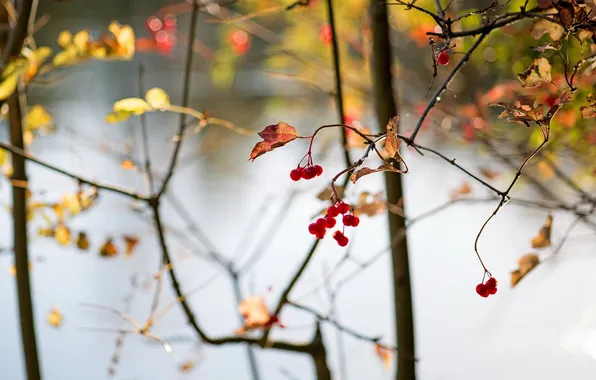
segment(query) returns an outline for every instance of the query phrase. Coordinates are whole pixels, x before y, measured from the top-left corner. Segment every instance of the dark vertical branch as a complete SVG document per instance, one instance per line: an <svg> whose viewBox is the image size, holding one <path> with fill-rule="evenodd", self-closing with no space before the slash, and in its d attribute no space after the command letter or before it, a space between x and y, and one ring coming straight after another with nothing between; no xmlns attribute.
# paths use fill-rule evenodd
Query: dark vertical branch
<svg viewBox="0 0 596 380"><path fill-rule="evenodd" d="M25 164L26 160L23 156L12 153L13 173L12 177L13 213L13 246L16 272L17 290L20 320L21 336L28 380L41 380L41 373L39 363L35 330L35 323L30 281L27 224L27 178ZM10 58L20 54L26 36L32 9L32 0L21 0L18 5L18 13L16 26L10 31L5 41L1 41L3 50L1 69ZM19 91L17 90L6 100L9 107L9 121L11 145L24 151L22 117L20 103Z"/></svg>
<svg viewBox="0 0 596 380"><path fill-rule="evenodd" d="M140 119L144 154L145 170L147 177L150 197L154 195L154 180L152 170L149 141L146 118L146 114L144 113L140 115ZM139 64L139 73L138 82L139 88L139 97L144 98L145 92L145 85L144 81L145 77L145 70L144 66L141 61Z"/></svg>
<svg viewBox="0 0 596 380"><path fill-rule="evenodd" d="M251 373L253 380L257 380L260 379L259 371L255 353L253 349L250 344L246 344L247 356L248 356ZM238 276L235 272L230 271L232 276L233 286L234 290L234 294L237 305L242 301L242 293L240 287ZM238 314L240 324L244 323L242 316Z"/></svg>
<svg viewBox="0 0 596 380"><path fill-rule="evenodd" d="M25 158L16 154L12 154L13 173L12 178L13 210L13 238L18 298L22 341L26 365L27 379L32 380L42 379L38 359L35 331L34 314L31 291L30 276L28 265L29 261L27 227L27 178L25 164ZM11 145L24 149L22 120L18 90L8 98Z"/></svg>
<svg viewBox="0 0 596 380"><path fill-rule="evenodd" d="M415 380L415 349L413 311L407 242L405 236L399 244L392 245L392 260L396 341L398 349L396 380ZM391 64L391 50L387 12L385 4L375 0L371 0L370 12L373 41L372 68L375 107L379 126L384 126L397 112L392 85ZM394 173L386 173L387 203L396 205L403 196L403 192L401 176ZM389 229L391 238L405 229L405 219L389 211Z"/></svg>
<svg viewBox="0 0 596 380"><path fill-rule="evenodd" d="M344 123L345 119L345 115L343 97L343 92L341 76L341 70L339 48L339 42L337 37L333 4L333 0L327 0L328 16L332 37L332 47L333 61L335 80L335 96L338 115L338 123ZM341 132L342 145L344 150L344 157L347 168L349 167L352 163L347 145L347 136L345 128L339 128Z"/></svg>
<svg viewBox="0 0 596 380"><path fill-rule="evenodd" d="M327 358L326 349L322 337L321 329L318 321L317 323L315 334L312 341L310 345L311 349L309 352L313 360L316 372L317 380L331 380L332 378L330 370L327 363Z"/></svg>

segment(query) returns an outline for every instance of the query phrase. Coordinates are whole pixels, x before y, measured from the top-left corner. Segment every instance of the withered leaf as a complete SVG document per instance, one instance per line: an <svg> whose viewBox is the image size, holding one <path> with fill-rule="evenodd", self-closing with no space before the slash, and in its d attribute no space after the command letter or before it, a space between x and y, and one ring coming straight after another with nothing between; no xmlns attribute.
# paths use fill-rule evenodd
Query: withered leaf
<svg viewBox="0 0 596 380"><path fill-rule="evenodd" d="M567 3L563 1L556 2L560 6L558 14L561 25L565 28L570 28L573 24L574 18L574 14L575 14L573 5Z"/></svg>
<svg viewBox="0 0 596 380"><path fill-rule="evenodd" d="M517 74L518 79L522 82L522 87L534 87L539 85L545 82L551 82L552 78L551 73L551 66L549 62L546 58L541 57L535 59L530 67L525 71L521 73Z"/></svg>
<svg viewBox="0 0 596 380"><path fill-rule="evenodd" d="M124 235L123 237L125 244L125 255L127 256L131 256L135 248L139 242L139 238L137 236L131 235Z"/></svg>
<svg viewBox="0 0 596 380"><path fill-rule="evenodd" d="M398 173L402 173L402 171L398 169L393 165L389 163L385 163L375 169L373 169L366 167L364 167L356 171L350 176L350 180L354 183L363 176L368 175L373 173L389 171Z"/></svg>
<svg viewBox="0 0 596 380"><path fill-rule="evenodd" d="M400 141L397 136L398 132L399 120L399 116L395 116L389 121L386 127L386 131L385 150L387 152L388 156L395 159L399 159L399 151Z"/></svg>
<svg viewBox="0 0 596 380"><path fill-rule="evenodd" d="M184 373L189 372L195 367L195 362L191 360L188 360L180 364L179 369L179 371Z"/></svg>
<svg viewBox="0 0 596 380"><path fill-rule="evenodd" d="M244 323L243 327L236 330L235 333L239 335L255 329L267 327L270 323L272 318L262 296L252 296L239 303L239 310L244 319Z"/></svg>
<svg viewBox="0 0 596 380"><path fill-rule="evenodd" d="M354 206L353 214L357 216L366 215L372 217L378 214L385 212L387 208L387 202L383 198L383 192L380 192L373 195L367 192L362 192L360 195L359 203Z"/></svg>
<svg viewBox="0 0 596 380"><path fill-rule="evenodd" d="M463 195L471 194L472 190L472 189L469 183L467 182L463 182L457 189L453 190L450 194L450 200L455 200L459 198Z"/></svg>
<svg viewBox="0 0 596 380"><path fill-rule="evenodd" d="M64 224L60 223L55 229L54 231L54 235L57 242L61 245L65 246L69 244L70 242L71 235L70 233L70 229L66 226Z"/></svg>
<svg viewBox="0 0 596 380"><path fill-rule="evenodd" d="M500 174L499 172L495 171L490 168L486 167L480 167L479 169L482 175L487 178L492 180L493 179L497 178Z"/></svg>
<svg viewBox="0 0 596 380"><path fill-rule="evenodd" d="M319 200L326 201L330 200L333 193L332 189L330 186L325 188L316 196ZM344 194L344 187L340 185L336 185L335 187L337 194L338 198L343 198Z"/></svg>
<svg viewBox="0 0 596 380"><path fill-rule="evenodd" d="M581 106L580 108L581 116L585 119L596 118L596 96L592 93L591 93L587 96L586 100L588 101L589 105L587 106Z"/></svg>
<svg viewBox="0 0 596 380"><path fill-rule="evenodd" d="M541 227L541 228L537 236L531 239L532 248L545 248L551 246L551 234L552 224L553 218L551 214L548 214L546 220L545 225Z"/></svg>
<svg viewBox="0 0 596 380"><path fill-rule="evenodd" d="M511 272L511 286L512 288L517 285L518 282L539 264L540 262L539 256L533 253L529 253L521 257L518 261L518 269Z"/></svg>
<svg viewBox="0 0 596 380"><path fill-rule="evenodd" d="M391 365L391 350L390 350L385 347L384 347L377 343L375 343L375 353L378 358L382 361L383 365L386 369L389 369Z"/></svg>
<svg viewBox="0 0 596 380"><path fill-rule="evenodd" d="M561 39L565 31L563 27L558 24L545 19L540 19L533 23L531 30L531 34L533 38L537 40L541 38L543 35L548 33L550 37L553 41L557 41Z"/></svg>
<svg viewBox="0 0 596 380"><path fill-rule="evenodd" d="M88 237L86 233L82 231L80 231L77 238L76 243L77 247L82 250L87 250L89 247L90 243L88 239Z"/></svg>
<svg viewBox="0 0 596 380"><path fill-rule="evenodd" d="M102 246L101 245L100 251L100 255L103 257L112 257L117 255L118 251L117 247L116 246L111 238L108 238Z"/></svg>
<svg viewBox="0 0 596 380"><path fill-rule="evenodd" d="M280 122L276 124L267 126L263 131L259 132L259 135L264 141L257 143L251 153L249 159L253 161L258 157L277 148L281 147L294 140L299 136L295 128L284 122Z"/></svg>

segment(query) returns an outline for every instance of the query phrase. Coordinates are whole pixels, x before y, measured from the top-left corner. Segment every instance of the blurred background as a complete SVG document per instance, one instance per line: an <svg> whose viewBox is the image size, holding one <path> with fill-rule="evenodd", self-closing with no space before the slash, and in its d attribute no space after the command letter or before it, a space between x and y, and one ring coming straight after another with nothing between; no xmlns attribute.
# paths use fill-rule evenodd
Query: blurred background
<svg viewBox="0 0 596 380"><path fill-rule="evenodd" d="M596 243L593 227L579 222L567 236L566 231L576 217L567 211L553 210L552 246L538 251L529 243L542 227L549 210L509 203L487 227L479 242L483 258L500 284L498 295L484 300L473 289L483 275L472 248L477 231L498 203L487 189L475 183L445 161L404 148L403 155L411 171L403 176L405 213L409 220L446 203L450 206L417 222L407 231L411 262L419 378L425 380L592 379L596 368L596 285L591 279ZM176 172L163 205L167 236L184 291L200 288L188 300L209 336L230 336L240 325L237 301L229 274L208 256L214 251L244 269L239 281L241 298L259 294L272 309L313 241L306 227L327 204L316 197L343 166L338 130L324 131L315 143L314 159L326 172L316 180L293 183L288 175L307 150L307 141L299 141L250 163L247 158L258 137L238 135L225 128L210 126L199 134L187 134ZM191 5L167 0L40 1L37 17L46 23L35 34L36 45L61 50L56 41L61 32L86 29L97 39L113 20L134 27L137 53L131 61L92 61L51 72L47 81L31 85L27 104L41 104L52 114L55 131L35 136L29 149L43 160L83 176L148 194L139 116L112 125L103 121L117 99L139 96L140 65L145 88L160 87L170 94L172 104L180 104ZM40 216L30 222L33 290L41 364L46 379L107 379L119 330L131 328L111 311L83 306L88 302L125 312L141 324L147 316L156 286L151 276L160 268L160 251L149 211L118 195L101 192L96 205L68 222L73 234L84 231L91 242L88 251L38 234L48 223ZM328 93L334 91L326 8L323 0L285 11L286 0L238 1L228 6L205 2L199 17L190 90L190 107L255 132L283 120L307 136L319 126L337 122L335 103ZM536 53L527 48L540 43L519 24L494 34L450 85L424 127L419 142L437 149L500 189L506 189L537 135L522 125L497 123L497 114L486 107L488 96L498 100L510 96L514 75L528 67ZM363 216L359 228L350 232L350 247L341 248L326 238L289 298L327 315L332 309L337 322L368 336L383 336L382 342L393 345L392 287L387 218L383 211L373 217ZM151 330L172 345L172 355L146 337L130 334L124 339L114 379L252 379L245 345L208 346L198 342L179 306L173 306ZM596 126L578 118L578 109L565 110L553 123L554 144L526 170L533 181L522 178L511 193L516 198L551 204L576 201L579 193L553 172L552 161L588 194L594 194L594 149ZM425 104L434 69L426 32L436 30L431 17L397 6L390 7L395 75L404 135L412 130ZM354 124L379 132L372 107L366 0L335 1L344 83L346 113ZM20 338L12 252L10 182L0 179L0 199L6 212L0 213L0 380L25 379ZM361 341L323 322L322 333L334 379L392 379L391 358L387 369L371 341ZM315 379L309 356L258 348L254 350L261 379ZM164 179L179 121L176 114L152 113L146 116L155 179ZM33 202L55 202L78 189L74 181L35 165L28 165ZM287 306L280 317L286 328L273 330L272 338L308 342L314 333L313 315ZM518 257L533 251L549 258L513 289L508 274L517 268ZM375 194L384 192L383 176L371 174L346 190L346 199L357 203L363 192ZM456 40L450 67L439 68L434 89L474 39ZM455 13L490 5L471 1L453 1L450 9ZM176 300L166 276L160 303L163 307ZM113 258L100 255L100 249L111 238L119 251ZM158 38L156 22L171 22L169 33ZM138 244L127 255L124 237L138 237ZM584 78L579 91L594 89L594 75ZM481 22L480 16L466 18L463 27ZM333 306L327 290L339 287ZM52 323L52 309L60 312L60 323ZM482 136L489 136L498 148L491 149ZM540 97L549 98L549 89L539 88ZM416 2L432 10L434 1ZM236 18L256 12L255 18ZM519 0L507 5L519 9ZM354 147L355 158L364 151Z"/></svg>

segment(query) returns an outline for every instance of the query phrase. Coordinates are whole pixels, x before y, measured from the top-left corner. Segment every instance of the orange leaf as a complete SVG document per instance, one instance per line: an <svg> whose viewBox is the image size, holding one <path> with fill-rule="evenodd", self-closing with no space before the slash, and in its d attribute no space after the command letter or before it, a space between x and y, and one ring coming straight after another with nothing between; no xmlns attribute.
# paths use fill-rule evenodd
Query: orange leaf
<svg viewBox="0 0 596 380"><path fill-rule="evenodd" d="M531 239L532 248L545 248L551 246L551 240L550 242L552 225L553 218L550 213L547 217L545 225L541 227L541 228L537 236Z"/></svg>
<svg viewBox="0 0 596 380"><path fill-rule="evenodd" d="M134 248L135 248L139 241L139 237L132 235L124 235L123 238L125 242L125 255L127 256L131 256L133 252Z"/></svg>
<svg viewBox="0 0 596 380"><path fill-rule="evenodd" d="M118 250L112 239L108 238L106 241L101 247L100 250L100 255L103 257L112 257L117 255L118 251Z"/></svg>
<svg viewBox="0 0 596 380"><path fill-rule="evenodd" d="M248 331L265 327L269 325L272 319L270 313L265 304L262 296L252 296L239 303L239 310L244 319L244 324L243 328L237 329L235 334L243 334Z"/></svg>
<svg viewBox="0 0 596 380"><path fill-rule="evenodd" d="M399 161L399 151L400 141L397 136L398 132L399 120L399 116L394 116L388 123L386 127L386 133L385 150L389 156Z"/></svg>
<svg viewBox="0 0 596 380"><path fill-rule="evenodd" d="M254 161L258 157L265 153L281 147L294 140L299 136L295 128L284 122L280 122L277 124L267 126L263 131L259 132L259 135L264 141L257 143L250 154L250 160Z"/></svg>
<svg viewBox="0 0 596 380"><path fill-rule="evenodd" d="M472 189L468 182L465 182L461 184L459 188L455 190L450 193L450 199L453 200L460 198L461 195L466 195L471 193Z"/></svg>
<svg viewBox="0 0 596 380"><path fill-rule="evenodd" d="M375 349L375 353L381 360L383 364L386 369L389 369L391 365L391 350L388 349L384 347L377 343L376 343L374 347Z"/></svg>
<svg viewBox="0 0 596 380"><path fill-rule="evenodd" d="M137 168L135 164L132 161L127 159L121 162L121 167L127 170L136 170Z"/></svg>
<svg viewBox="0 0 596 380"><path fill-rule="evenodd" d="M511 272L511 286L512 288L526 275L537 266L540 262L538 255L532 253L522 256L518 261L518 269Z"/></svg>
<svg viewBox="0 0 596 380"><path fill-rule="evenodd" d="M499 176L500 173L493 170L489 168L481 167L479 169L482 175L489 179L494 179Z"/></svg>

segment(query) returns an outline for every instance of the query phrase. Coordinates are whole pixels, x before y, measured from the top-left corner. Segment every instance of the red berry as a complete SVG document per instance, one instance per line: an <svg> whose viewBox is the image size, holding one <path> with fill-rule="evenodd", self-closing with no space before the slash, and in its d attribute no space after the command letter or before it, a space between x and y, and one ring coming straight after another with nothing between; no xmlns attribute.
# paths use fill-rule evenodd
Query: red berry
<svg viewBox="0 0 596 380"><path fill-rule="evenodd" d="M329 24L325 24L320 28L319 35L320 39L326 44L330 44L332 41L333 35L332 37L332 32L331 28Z"/></svg>
<svg viewBox="0 0 596 380"><path fill-rule="evenodd" d="M316 234L315 233L316 238L321 239L323 239L326 233L326 230L325 229L322 229L318 230Z"/></svg>
<svg viewBox="0 0 596 380"><path fill-rule="evenodd" d="M309 233L313 234L313 235L317 233L317 232L320 228L315 224L317 223L311 223L308 227L308 229Z"/></svg>
<svg viewBox="0 0 596 380"><path fill-rule="evenodd" d="M349 239L348 238L344 236L344 237L338 240L337 241L339 246L344 247L348 245L349 241Z"/></svg>
<svg viewBox="0 0 596 380"><path fill-rule="evenodd" d="M441 65L446 65L449 63L450 59L450 58L447 52L445 51L441 51L437 57L437 62Z"/></svg>
<svg viewBox="0 0 596 380"><path fill-rule="evenodd" d="M489 288L489 293L492 295L496 294L497 290L497 288L495 287L493 288Z"/></svg>
<svg viewBox="0 0 596 380"><path fill-rule="evenodd" d="M319 165L314 165L314 167L316 171L316 176L318 176L322 175L323 171L323 168Z"/></svg>
<svg viewBox="0 0 596 380"><path fill-rule="evenodd" d="M325 218L320 218L316 220L315 224L317 227L318 228L324 230L326 227L327 222Z"/></svg>
<svg viewBox="0 0 596 380"><path fill-rule="evenodd" d="M494 277L490 277L486 282L485 284L489 289L496 288L497 286L497 281Z"/></svg>
<svg viewBox="0 0 596 380"><path fill-rule="evenodd" d="M336 222L336 220L334 218L330 217L326 217L325 219L326 223L326 227L329 228L333 228L335 226Z"/></svg>
<svg viewBox="0 0 596 380"><path fill-rule="evenodd" d="M347 215L343 215L342 221L345 226L352 226L353 220L353 215L349 214L345 214Z"/></svg>
<svg viewBox="0 0 596 380"><path fill-rule="evenodd" d="M339 215L339 211L337 207L334 204L327 209L327 216L331 218L334 218Z"/></svg>
<svg viewBox="0 0 596 380"><path fill-rule="evenodd" d="M302 177L302 171L298 169L295 169L290 172L290 178L294 181L299 181Z"/></svg>
<svg viewBox="0 0 596 380"><path fill-rule="evenodd" d="M337 230L333 233L333 237L336 241L337 240L344 236L344 235L341 231Z"/></svg>
<svg viewBox="0 0 596 380"><path fill-rule="evenodd" d="M353 216L352 221L352 225L353 227L357 227L358 226L360 221L359 217L355 216Z"/></svg>
<svg viewBox="0 0 596 380"><path fill-rule="evenodd" d="M486 298L489 294L489 291L486 285L482 283L481 283L476 286L476 292L481 296Z"/></svg>
<svg viewBox="0 0 596 380"><path fill-rule="evenodd" d="M345 214L350 211L350 207L347 203L343 202L341 202L336 206L340 214Z"/></svg>
<svg viewBox="0 0 596 380"><path fill-rule="evenodd" d="M308 180L313 178L316 177L317 173L317 169L315 167L311 166L305 168L303 174L303 178L307 179Z"/></svg>

